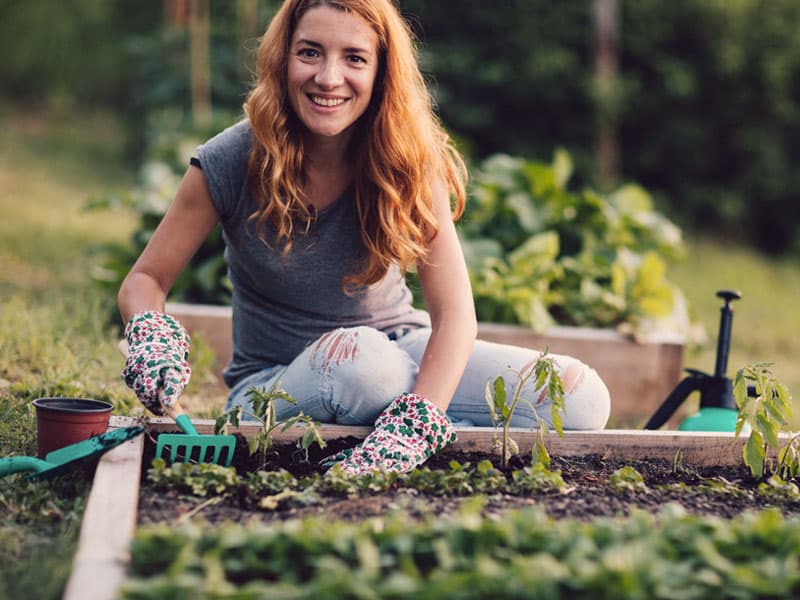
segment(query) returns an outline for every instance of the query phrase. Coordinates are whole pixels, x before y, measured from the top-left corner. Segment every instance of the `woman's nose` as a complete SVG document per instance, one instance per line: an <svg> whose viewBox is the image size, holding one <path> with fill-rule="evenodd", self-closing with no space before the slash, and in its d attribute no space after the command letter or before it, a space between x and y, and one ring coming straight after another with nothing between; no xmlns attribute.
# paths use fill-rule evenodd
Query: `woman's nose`
<svg viewBox="0 0 800 600"><path fill-rule="evenodd" d="M343 83L343 78L341 70L335 60L325 60L320 66L320 68L315 77L315 83L322 87L331 88L339 85Z"/></svg>

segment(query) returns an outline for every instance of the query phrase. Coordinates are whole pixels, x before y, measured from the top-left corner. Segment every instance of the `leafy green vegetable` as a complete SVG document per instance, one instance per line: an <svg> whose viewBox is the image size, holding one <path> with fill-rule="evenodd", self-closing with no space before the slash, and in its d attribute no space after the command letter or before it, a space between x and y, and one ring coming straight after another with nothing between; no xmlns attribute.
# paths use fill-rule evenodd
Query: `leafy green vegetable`
<svg viewBox="0 0 800 600"><path fill-rule="evenodd" d="M629 493L648 493L649 490L641 474L633 466L623 466L612 473L609 479L609 486L612 491L617 494L622 495Z"/></svg>
<svg viewBox="0 0 800 600"><path fill-rule="evenodd" d="M497 154L483 161L474 175L467 208L459 230L470 272L479 320L525 324L541 331L555 324L619 328L626 333L644 335L657 328L688 335L689 319L682 293L666 278L667 260L683 257L685 251L680 229L656 211L649 194L637 185L626 185L605 196L590 189L575 192L567 188L572 172L572 159L565 150L557 150L550 164Z"/></svg>
<svg viewBox="0 0 800 600"><path fill-rule="evenodd" d="M482 518L483 498L477 497L457 514L415 522L401 511L355 523L333 521L325 516L282 523L216 526L141 527L132 546L130 577L122 593L123 599L186 598L465 598L738 598L795 597L800 591L800 522L773 510L742 514L732 519L689 515L678 505L671 503L655 514L635 509L628 518L600 518L587 522L552 518L538 508L508 511L502 519Z"/></svg>

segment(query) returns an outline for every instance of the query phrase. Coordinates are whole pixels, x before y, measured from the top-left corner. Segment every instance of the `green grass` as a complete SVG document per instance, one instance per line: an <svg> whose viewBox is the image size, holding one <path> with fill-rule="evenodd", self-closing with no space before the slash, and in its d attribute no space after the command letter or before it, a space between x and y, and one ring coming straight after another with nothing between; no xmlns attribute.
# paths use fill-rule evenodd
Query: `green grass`
<svg viewBox="0 0 800 600"><path fill-rule="evenodd" d="M114 299L102 294L89 280L93 244L126 238L133 224L117 215L86 214L81 208L89 196L131 185L123 167L112 120L103 116L55 120L13 111L5 107L0 140L0 274L0 452L0 456L36 454L35 417L29 401L39 396L58 395L106 398L123 410L131 404L114 372L120 370L115 360L111 319ZM80 467L69 476L41 482L28 482L21 473L0 480L0 512L5 516L0 524L0 598L59 598L70 569L91 474Z"/></svg>
<svg viewBox="0 0 800 600"><path fill-rule="evenodd" d="M87 211L83 208L89 199L123 193L133 184L133 178L123 159L121 134L112 116L103 114L46 116L0 105L0 235L0 455L36 455L35 415L30 401L43 396L88 397L112 401L115 414L144 414L143 410L119 377L124 362L116 349L121 332L114 294L100 288L90 275L99 262L102 244L125 243L136 225L136 216L124 211ZM21 473L0 480L0 599L30 597L40 599L59 598L69 573L92 471L84 467L66 477L42 482L28 482ZM220 413L225 397L210 371L211 353L199 340L194 353L195 378L185 392L184 404L195 416L206 417Z"/></svg>
<svg viewBox="0 0 800 600"><path fill-rule="evenodd" d="M36 454L35 418L29 401L41 396L58 395L93 397L112 401L117 414L144 414L120 379L122 360L116 349L119 333L114 296L96 286L90 275L98 261L97 246L103 243L124 242L135 226L134 217L122 211L86 212L81 208L89 198L123 192L133 183L121 155L121 139L113 119L105 114L47 118L0 106L0 252L0 456ZM720 304L714 293L720 288L740 289L744 297L735 306L729 373L754 361L774 361L776 374L793 390L800 389L799 341L800 317L795 309L800 292L800 270L795 262L767 260L750 251L705 240L690 241L689 260L672 268L672 277L685 291L710 340L704 348L686 351L685 365L712 373ZM58 598L69 571L91 473L80 472L75 478L31 483L18 474L0 481L0 598ZM193 380L182 399L190 413L202 417L216 416L225 399L209 372L210 352L200 341L193 352Z"/></svg>

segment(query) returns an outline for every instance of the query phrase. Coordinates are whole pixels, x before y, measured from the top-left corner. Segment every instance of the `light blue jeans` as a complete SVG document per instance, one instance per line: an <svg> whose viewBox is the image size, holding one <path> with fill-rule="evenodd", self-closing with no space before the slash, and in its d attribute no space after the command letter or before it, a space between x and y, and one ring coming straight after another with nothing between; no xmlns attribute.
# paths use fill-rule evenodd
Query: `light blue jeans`
<svg viewBox="0 0 800 600"><path fill-rule="evenodd" d="M296 405L281 401L276 403L277 419L282 420L302 412L320 422L350 425L372 425L380 413L396 396L413 388L421 358L431 332L428 328L414 329L392 340L383 332L367 327L354 327L330 331L310 345L288 365L280 365L257 372L242 379L231 389L226 409L242 405L244 418L250 417L247 391L253 387L268 388L276 383L298 401ZM517 376L510 370L523 371L533 365L540 356L539 350L476 340L471 356L446 414L458 426L493 426L485 397L486 382L503 374L509 401L517 385ZM566 412L562 421L565 429L582 430L603 429L610 415L610 401L607 387L595 371L576 359L563 355L550 354L564 383ZM514 427L535 428L539 417L551 426L551 403L545 392L527 384L510 424Z"/></svg>

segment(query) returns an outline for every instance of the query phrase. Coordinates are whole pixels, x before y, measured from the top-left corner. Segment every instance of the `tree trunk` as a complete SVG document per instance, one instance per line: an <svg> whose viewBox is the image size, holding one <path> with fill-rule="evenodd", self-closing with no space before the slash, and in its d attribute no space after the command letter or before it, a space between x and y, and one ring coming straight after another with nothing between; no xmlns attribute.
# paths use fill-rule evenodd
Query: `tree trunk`
<svg viewBox="0 0 800 600"><path fill-rule="evenodd" d="M595 46L595 83L598 124L596 143L596 158L598 186L606 192L616 184L619 174L619 165L617 130L618 104L617 91L618 51L618 11L617 0L594 0Z"/></svg>
<svg viewBox="0 0 800 600"><path fill-rule="evenodd" d="M209 43L210 22L209 11L209 0L190 0L189 26L190 26L191 95L192 117L195 127L209 126L212 117L211 100L210 50Z"/></svg>

